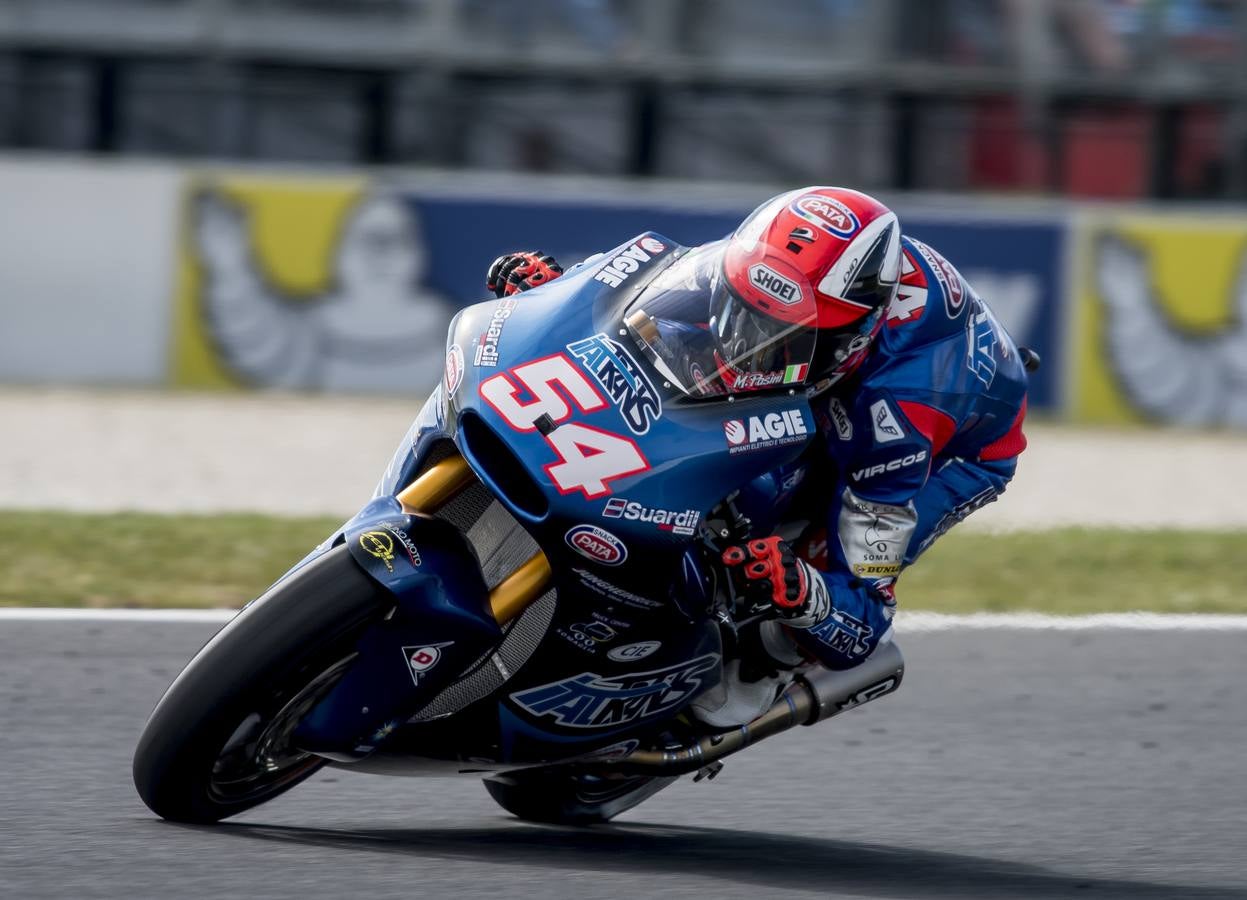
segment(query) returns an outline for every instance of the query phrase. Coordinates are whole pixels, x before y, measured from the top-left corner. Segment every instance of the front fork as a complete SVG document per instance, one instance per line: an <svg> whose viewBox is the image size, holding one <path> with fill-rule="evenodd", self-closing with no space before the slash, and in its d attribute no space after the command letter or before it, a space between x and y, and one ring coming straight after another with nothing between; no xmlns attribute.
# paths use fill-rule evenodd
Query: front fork
<svg viewBox="0 0 1247 900"><path fill-rule="evenodd" d="M381 511L352 523L344 533L347 549L361 569L394 599L387 615L368 627L355 646L355 660L326 696L302 719L294 734L295 747L341 762L353 762L367 757L393 732L499 642L503 627L545 593L552 579L551 566L540 550L490 590L486 587L473 551L461 531L433 515L474 482L475 475L461 455L455 454L429 466L394 498L399 502L392 515Z"/></svg>

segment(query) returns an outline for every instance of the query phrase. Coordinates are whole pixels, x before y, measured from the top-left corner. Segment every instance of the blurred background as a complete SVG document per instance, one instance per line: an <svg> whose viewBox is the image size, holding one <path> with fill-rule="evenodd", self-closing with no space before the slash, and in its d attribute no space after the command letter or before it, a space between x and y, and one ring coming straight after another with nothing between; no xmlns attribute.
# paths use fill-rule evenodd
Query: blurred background
<svg viewBox="0 0 1247 900"><path fill-rule="evenodd" d="M1222 0L463 0L0 0L0 385L206 389L221 397L253 389L422 396L441 374L444 327L457 308L482 299L485 267L504 250L539 247L569 264L651 228L687 245L722 236L765 197L803 183L841 184L876 192L899 211L906 232L943 250L993 306L1016 339L1045 357L1029 398L1035 416L1076 422L1247 428L1247 4Z"/></svg>

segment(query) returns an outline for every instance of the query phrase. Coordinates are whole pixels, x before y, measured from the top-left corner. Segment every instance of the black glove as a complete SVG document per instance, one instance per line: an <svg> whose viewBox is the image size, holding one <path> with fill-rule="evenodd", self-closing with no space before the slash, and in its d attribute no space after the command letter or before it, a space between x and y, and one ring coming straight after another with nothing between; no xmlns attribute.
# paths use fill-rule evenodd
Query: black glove
<svg viewBox="0 0 1247 900"><path fill-rule="evenodd" d="M540 251L526 251L501 255L493 262L488 271L486 287L499 298L536 287L558 277L563 273L563 269L552 256L544 254Z"/></svg>
<svg viewBox="0 0 1247 900"><path fill-rule="evenodd" d="M722 560L732 577L739 596L743 597L750 614L769 613L792 627L808 628L822 621L830 611L830 601L825 583L818 571L794 554L791 547L776 535L768 538L752 540L742 546L733 546L724 551Z"/></svg>

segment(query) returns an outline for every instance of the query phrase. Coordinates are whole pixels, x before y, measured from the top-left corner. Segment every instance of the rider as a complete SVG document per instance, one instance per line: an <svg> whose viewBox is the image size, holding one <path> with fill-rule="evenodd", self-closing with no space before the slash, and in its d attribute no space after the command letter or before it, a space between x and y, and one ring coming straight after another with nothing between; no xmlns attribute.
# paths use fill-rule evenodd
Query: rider
<svg viewBox="0 0 1247 900"><path fill-rule="evenodd" d="M660 350L654 356L667 378L690 380L701 395L804 387L822 438L804 465L774 478L787 507L782 520L753 513L754 523L769 534L730 547L723 556L741 593L758 609L768 608L782 625L760 631L744 670L727 671L748 683L815 659L833 670L854 667L891 636L896 577L949 528L1003 492L1027 443L1023 433L1029 351L1019 351L984 303L950 263L926 244L902 234L895 214L871 196L843 188L809 187L776 196L755 210L729 238L692 249L678 264L679 302L696 306L692 316L674 316L649 307L626 322ZM500 256L488 270L487 287L500 297L536 287L563 274L555 259L535 251Z"/></svg>

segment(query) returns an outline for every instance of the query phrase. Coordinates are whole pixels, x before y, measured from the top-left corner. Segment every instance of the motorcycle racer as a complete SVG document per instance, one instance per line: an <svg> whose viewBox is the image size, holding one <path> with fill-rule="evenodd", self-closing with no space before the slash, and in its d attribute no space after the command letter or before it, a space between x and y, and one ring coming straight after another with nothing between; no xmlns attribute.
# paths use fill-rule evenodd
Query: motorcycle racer
<svg viewBox="0 0 1247 900"><path fill-rule="evenodd" d="M756 209L729 238L692 249L660 274L631 307L625 322L664 378L695 396L711 397L765 390L805 390L822 438L796 465L761 479L736 499L760 536L727 548L722 558L746 607L779 623L759 630L748 658L726 673L729 696L732 682L749 684L812 659L832 669L851 669L892 636L896 580L941 534L1004 491L1024 450L1028 351L1020 351L981 298L943 255L901 232L896 214L871 196L848 189L814 186L780 194ZM489 268L488 287L500 297L522 292L561 276L554 258L533 251L503 255ZM733 714L700 710L709 723L727 725Z"/></svg>

